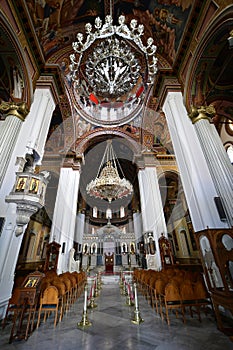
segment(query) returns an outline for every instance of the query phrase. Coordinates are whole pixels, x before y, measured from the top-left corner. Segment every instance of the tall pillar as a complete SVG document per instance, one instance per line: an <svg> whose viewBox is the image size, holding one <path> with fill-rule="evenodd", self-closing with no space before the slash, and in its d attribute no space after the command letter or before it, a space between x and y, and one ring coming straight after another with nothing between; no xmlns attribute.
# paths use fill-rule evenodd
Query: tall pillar
<svg viewBox="0 0 233 350"><path fill-rule="evenodd" d="M22 170L23 165L18 163L18 159L23 159L28 152L27 145L30 140L32 130L33 130L35 139L40 140L41 147L44 147L45 142L47 135L40 135L39 130L38 123L43 124L45 119L49 127L52 116L53 109L55 108L54 96L49 85L46 89L49 100L46 105L51 108L44 109L44 113L37 116L37 107L36 109L38 95L40 91L35 92L33 103L28 114L26 107L23 103L16 105L16 112L12 112L14 105L9 105L9 112L0 131L0 145L1 151L0 158L4 162L5 173L1 173L2 177L2 185L0 188L0 216L5 218L4 224L0 238L0 318L5 312L6 306L10 297L15 276L15 269L23 237L23 235L16 237L15 233L16 223L16 205L12 203L6 203L5 198L12 190L16 178L15 173ZM21 119L27 115L23 124ZM3 104L1 102L1 111L3 112L2 108ZM11 143L15 145L12 147ZM19 117L17 113L21 115ZM2 164L0 170L2 170Z"/></svg>
<svg viewBox="0 0 233 350"><path fill-rule="evenodd" d="M159 250L158 240L163 232L167 236L167 231L162 202L159 186L157 173L156 166L159 164L156 164L156 160L153 153L145 157L146 161L145 168L139 170L138 175L140 193L141 207L142 221L143 233L149 232L153 232L153 236L155 243L156 247L156 251L154 255L147 256L147 267L152 269L161 270L161 262Z"/></svg>
<svg viewBox="0 0 233 350"><path fill-rule="evenodd" d="M85 223L85 214L79 212L77 215L76 220L76 224L75 235L74 240L77 242L82 243L84 231Z"/></svg>
<svg viewBox="0 0 233 350"><path fill-rule="evenodd" d="M27 146L29 150L33 149L37 152L41 159L43 158L44 148L48 133L50 125L51 119L52 114L55 108L55 104L52 98L50 89L41 88L37 88L34 95L34 102L32 106L32 111L36 117L33 121L33 124L28 125L28 137Z"/></svg>
<svg viewBox="0 0 233 350"><path fill-rule="evenodd" d="M2 124L0 131L0 188L1 186L8 167L15 145L19 134L22 123L25 119L29 111L28 110L25 102L16 103L14 102L1 102L0 107L1 112L6 115L6 119Z"/></svg>
<svg viewBox="0 0 233 350"><path fill-rule="evenodd" d="M214 197L218 196L216 188L210 173L208 165L203 153L199 140L183 103L183 98L181 92L168 92L163 107L167 121L173 145L182 183L191 217L195 232L207 228L221 228L226 227L226 223L221 221L214 201Z"/></svg>
<svg viewBox="0 0 233 350"><path fill-rule="evenodd" d="M54 211L52 227L51 232L50 241L54 241L58 242L61 246L61 250L59 255L58 264L58 273L64 272L68 270L69 256L70 249L73 248L73 244L75 237L75 227L77 211L77 203L79 186L80 176L80 162L69 164L64 164L66 167L61 168L57 194Z"/></svg>
<svg viewBox="0 0 233 350"><path fill-rule="evenodd" d="M229 223L229 227L233 227L233 168L229 158L222 143L218 133L214 125L210 123L211 119L216 113L215 108L211 105L207 107L193 108L193 109L189 116L193 124L200 142L203 153L208 164L209 169L219 197L220 198L226 215L226 219Z"/></svg>
<svg viewBox="0 0 233 350"><path fill-rule="evenodd" d="M135 238L136 242L139 242L140 238L141 240L142 234L142 217L140 212L136 212L134 213L133 214L133 223Z"/></svg>

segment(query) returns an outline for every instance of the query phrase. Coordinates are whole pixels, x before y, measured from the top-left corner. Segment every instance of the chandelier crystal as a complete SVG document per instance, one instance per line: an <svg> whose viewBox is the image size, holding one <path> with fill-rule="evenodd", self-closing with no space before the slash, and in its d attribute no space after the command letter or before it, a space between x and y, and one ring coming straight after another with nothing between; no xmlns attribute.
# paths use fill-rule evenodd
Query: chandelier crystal
<svg viewBox="0 0 233 350"><path fill-rule="evenodd" d="M113 149L111 140L107 140L107 144L102 161L101 162L99 170L95 179L90 182L86 187L86 190L89 195L98 198L106 200L110 203L114 200L122 198L127 196L133 193L133 186L124 176L121 167L118 161L118 165L124 178L120 178L117 167L117 159Z"/></svg>
<svg viewBox="0 0 233 350"><path fill-rule="evenodd" d="M140 65L132 49L135 48L144 55L145 59L146 65L143 69L145 75L144 79L148 85L153 83L155 75L157 72L157 59L155 55L157 48L152 37L148 38L144 46L142 39L144 32L144 26L141 24L138 25L136 19L132 19L129 26L125 24L125 16L121 15L118 19L118 25L113 25L113 19L111 15L106 15L104 25L99 17L95 18L94 29L90 22L85 25L86 34L85 38L82 32L76 35L77 41L73 42L72 46L75 53L70 55L71 64L70 69L72 73L72 78L78 87L80 84L80 77L84 73L79 71L83 63L82 61L84 53L88 51L87 67L85 73L88 81L96 93L105 92L108 86L108 93L117 96L116 92L122 81L122 87L127 81L127 88L121 91L124 93L135 84L139 76ZM93 49L91 54L89 48L93 45Z"/></svg>
<svg viewBox="0 0 233 350"><path fill-rule="evenodd" d="M86 62L86 69L85 73L88 78L89 84L93 87L93 91L99 96L108 97L118 97L127 93L135 86L139 78L139 74L140 66L138 61L128 45L123 41L116 38L109 38L105 41L102 41L93 51L89 56Z"/></svg>

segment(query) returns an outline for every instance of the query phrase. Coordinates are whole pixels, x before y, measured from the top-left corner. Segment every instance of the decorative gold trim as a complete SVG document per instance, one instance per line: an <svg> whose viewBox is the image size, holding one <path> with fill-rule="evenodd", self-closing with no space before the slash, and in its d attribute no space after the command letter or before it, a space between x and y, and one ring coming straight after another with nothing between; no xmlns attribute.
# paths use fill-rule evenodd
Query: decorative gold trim
<svg viewBox="0 0 233 350"><path fill-rule="evenodd" d="M192 107L191 112L189 115L189 117L191 120L193 124L194 124L199 121L203 119L205 119L210 120L216 113L216 111L213 105L208 105L210 106L193 107L195 106Z"/></svg>
<svg viewBox="0 0 233 350"><path fill-rule="evenodd" d="M7 116L11 115L15 116L21 120L22 121L24 121L29 112L29 111L25 102L8 102L2 101L0 105L0 111Z"/></svg>

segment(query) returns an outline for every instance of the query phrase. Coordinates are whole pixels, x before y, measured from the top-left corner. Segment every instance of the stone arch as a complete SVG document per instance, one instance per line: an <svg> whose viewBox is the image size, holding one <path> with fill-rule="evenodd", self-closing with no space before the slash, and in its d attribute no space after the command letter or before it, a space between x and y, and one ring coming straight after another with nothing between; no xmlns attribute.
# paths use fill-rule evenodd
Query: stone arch
<svg viewBox="0 0 233 350"><path fill-rule="evenodd" d="M183 188L180 177L179 172L174 170L173 171L169 170L170 171L165 171L160 175L158 180L159 182L160 191L166 220L168 227L172 224L174 220L178 220L177 213L186 213L188 209L186 200Z"/></svg>
<svg viewBox="0 0 233 350"><path fill-rule="evenodd" d="M114 151L117 158L118 168L120 177L124 177L130 181L134 188L134 197L138 198L139 192L137 176L137 172L139 167L138 161L138 157L141 153L141 146L138 142L128 135L129 133L123 131L115 128L105 130L101 128L99 129L93 130L87 134L85 138L81 139L77 144L76 149L76 157L86 158L82 165L82 170L80 178L79 195L87 199L85 199L88 209L94 205L96 205L101 214L106 213L107 202L96 199L89 196L86 197L86 187L88 183L96 177L99 172L105 149L106 149L106 143L108 138L112 139ZM125 208L131 205L132 198L132 194L123 199ZM112 213L115 213L119 210L117 202L113 201L111 204Z"/></svg>
<svg viewBox="0 0 233 350"><path fill-rule="evenodd" d="M22 43L19 42L19 38L17 36L17 32L13 29L2 15L0 12L0 29L3 34L5 34L1 36L7 41L7 45L12 49L9 55L9 59L7 60L7 54L5 57L6 68L8 73L9 79L12 74L13 63L17 70L18 78L21 82L22 90L15 98L12 94L13 86L10 87L10 92L8 100L9 102L13 99L17 101L17 100L24 101L30 107L33 97L33 83L32 76L30 76L29 65L28 63L30 58L26 56L26 55L22 48ZM3 48L6 50L6 47Z"/></svg>
<svg viewBox="0 0 233 350"><path fill-rule="evenodd" d="M200 40L197 51L192 53L192 60L188 71L185 78L184 87L186 87L184 91L184 101L186 101L186 106L188 110L192 104L199 104L199 105L211 103L211 99L215 97L208 94L208 97L204 94L208 91L205 91L206 85L209 78L209 70L204 68L205 64L211 67L213 66L207 62L208 58L206 55L209 46L214 47L214 41L219 37L224 44L228 45L227 39L229 36L229 32L233 25L232 15L232 11L233 5L224 8L224 9L207 28L204 33L203 31L198 35L202 35L196 39ZM219 55L220 51L215 53L214 60ZM193 94L197 95L195 102L193 99ZM221 48L219 46L219 51Z"/></svg>
<svg viewBox="0 0 233 350"><path fill-rule="evenodd" d="M87 134L84 138L77 142L76 147L76 155L81 156L85 153L89 146L91 141L95 138L97 138L103 136L109 135L121 138L127 141L127 143L129 147L133 152L135 156L139 156L141 154L142 146L142 145L130 136L129 133L123 131L118 129L119 128L103 129L99 129L93 130Z"/></svg>

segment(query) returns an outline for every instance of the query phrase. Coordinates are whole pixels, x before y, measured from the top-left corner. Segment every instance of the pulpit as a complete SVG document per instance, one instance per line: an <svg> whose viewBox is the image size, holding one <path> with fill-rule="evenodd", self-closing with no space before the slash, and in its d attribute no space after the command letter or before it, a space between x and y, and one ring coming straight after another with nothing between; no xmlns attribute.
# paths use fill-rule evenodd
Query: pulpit
<svg viewBox="0 0 233 350"><path fill-rule="evenodd" d="M108 254L109 255L105 254L105 272L108 273L113 273L114 261L114 254L112 253L113 254L108 253Z"/></svg>

